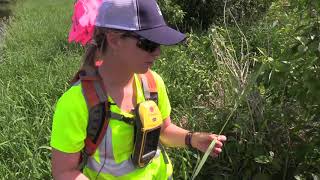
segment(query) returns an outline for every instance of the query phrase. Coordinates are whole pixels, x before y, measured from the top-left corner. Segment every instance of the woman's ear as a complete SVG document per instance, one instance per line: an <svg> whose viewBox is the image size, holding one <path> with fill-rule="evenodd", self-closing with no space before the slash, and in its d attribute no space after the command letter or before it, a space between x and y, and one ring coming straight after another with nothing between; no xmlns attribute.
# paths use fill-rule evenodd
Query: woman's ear
<svg viewBox="0 0 320 180"><path fill-rule="evenodd" d="M109 32L107 33L106 34L106 39L104 40L108 41L106 43L108 44L108 48L114 49L118 49L119 45L120 45L120 41L121 37L120 38L120 33L113 32Z"/></svg>

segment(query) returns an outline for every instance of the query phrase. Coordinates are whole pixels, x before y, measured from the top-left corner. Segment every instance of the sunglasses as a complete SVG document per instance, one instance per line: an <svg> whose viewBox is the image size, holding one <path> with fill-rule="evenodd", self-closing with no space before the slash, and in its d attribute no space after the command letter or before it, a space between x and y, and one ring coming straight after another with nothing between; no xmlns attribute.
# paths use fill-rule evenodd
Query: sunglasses
<svg viewBox="0 0 320 180"><path fill-rule="evenodd" d="M153 42L147 39L136 34L130 33L129 32L127 33L122 34L122 37L125 37L134 38L138 40L136 45L137 47L150 53L154 52L159 46L160 48L160 44Z"/></svg>

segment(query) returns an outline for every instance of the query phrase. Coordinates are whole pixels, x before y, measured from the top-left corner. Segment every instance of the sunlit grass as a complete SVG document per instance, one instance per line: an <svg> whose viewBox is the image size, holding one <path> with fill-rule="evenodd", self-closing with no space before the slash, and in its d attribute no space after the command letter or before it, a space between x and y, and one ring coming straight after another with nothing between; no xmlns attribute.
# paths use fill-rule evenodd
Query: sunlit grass
<svg viewBox="0 0 320 180"><path fill-rule="evenodd" d="M171 116L175 124L196 131L202 131L219 132L233 107L235 99L244 86L250 83L253 91L239 106L222 134L227 133L229 139L220 157L215 159L209 158L200 173L198 179L232 179L259 177L275 178L291 177L295 174L304 175L316 174L319 170L317 164L320 160L314 156L319 155L319 145L309 144L305 145L299 134L305 131L301 118L307 122L311 120L298 113L303 111L301 107L294 104L287 104L291 108L296 107L292 118L283 104L270 103L269 97L278 98L272 94L266 97L269 90L257 85L246 75L259 72L253 65L241 60L249 57L258 65L272 63L272 58L265 60L271 54L263 55L269 46L264 47L250 47L256 54L240 53L239 59L232 58L244 48L242 39L233 34L238 31L231 31L232 47L226 38L224 29L220 28L218 36L214 36L210 31L203 34L189 34L187 46L177 46L162 49L162 55L156 63L154 70L161 74L167 86L171 104L173 108ZM21 0L15 10L15 14L6 30L3 49L0 56L0 179L51 179L50 150L49 144L52 118L55 102L69 86L67 82L79 67L80 59L83 49L79 46L67 43L68 32L71 22L71 15L73 8L73 1L53 0L44 1L38 0ZM194 150L182 149L170 149L169 154L175 167L174 174L175 179L190 179L194 167L202 154ZM315 122L310 128L310 132L320 126ZM310 133L310 139L317 139L318 135ZM229 51L224 51L218 48L219 43ZM310 172L304 172L306 163L309 167ZM288 126L298 125L294 131ZM296 163L302 164L298 168ZM297 172L290 172L293 168ZM305 160L303 155L308 155ZM263 33L257 35L263 37ZM251 39L255 35L250 34ZM280 102L285 104L284 100Z"/></svg>
<svg viewBox="0 0 320 180"><path fill-rule="evenodd" d="M66 37L70 20L72 6L72 2L56 1L28 1L20 2L15 11L15 15L6 29L6 35L4 45L2 62L0 62L0 125L0 179L50 179L51 175L49 140L51 128L51 122L55 101L67 87L66 81L77 67L77 61L79 57L77 50L67 45Z"/></svg>

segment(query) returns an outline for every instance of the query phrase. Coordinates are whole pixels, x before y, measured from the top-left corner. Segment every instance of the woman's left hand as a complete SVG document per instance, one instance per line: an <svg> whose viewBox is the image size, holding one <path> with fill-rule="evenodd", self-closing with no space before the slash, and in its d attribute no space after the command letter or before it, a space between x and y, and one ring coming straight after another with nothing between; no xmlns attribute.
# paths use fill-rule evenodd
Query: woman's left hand
<svg viewBox="0 0 320 180"><path fill-rule="evenodd" d="M213 140L216 140L215 146L209 156L216 157L222 152L223 143L227 140L226 136L222 135L219 135L201 132L194 132L191 139L191 146L203 152L205 152Z"/></svg>

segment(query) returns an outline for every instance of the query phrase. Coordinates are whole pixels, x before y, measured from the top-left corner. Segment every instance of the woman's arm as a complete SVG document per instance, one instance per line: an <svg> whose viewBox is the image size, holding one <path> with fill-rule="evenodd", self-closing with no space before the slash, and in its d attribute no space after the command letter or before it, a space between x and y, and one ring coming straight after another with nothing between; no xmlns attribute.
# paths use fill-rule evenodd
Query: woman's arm
<svg viewBox="0 0 320 180"><path fill-rule="evenodd" d="M67 180L65 179L74 180L88 180L88 178L80 172L77 168L79 163L80 153L65 153L57 150L53 148L52 153L52 174L54 179L57 180Z"/></svg>
<svg viewBox="0 0 320 180"><path fill-rule="evenodd" d="M163 144L170 147L186 147L185 142L185 137L186 135L189 131L186 130L177 126L176 125L171 123L171 118L169 117L165 119L164 122L162 126L160 139Z"/></svg>
<svg viewBox="0 0 320 180"><path fill-rule="evenodd" d="M179 127L172 123L170 117L169 117L165 119L165 120L162 127L160 139L163 144L170 147L186 147L185 142L185 138L187 134L189 131ZM196 148L204 153L208 147L213 140L217 140L216 141L215 147L210 155L214 157L218 156L218 155L222 150L223 142L226 141L226 137L223 135L218 136L218 135L202 132L196 132L192 134L191 143L192 147Z"/></svg>

